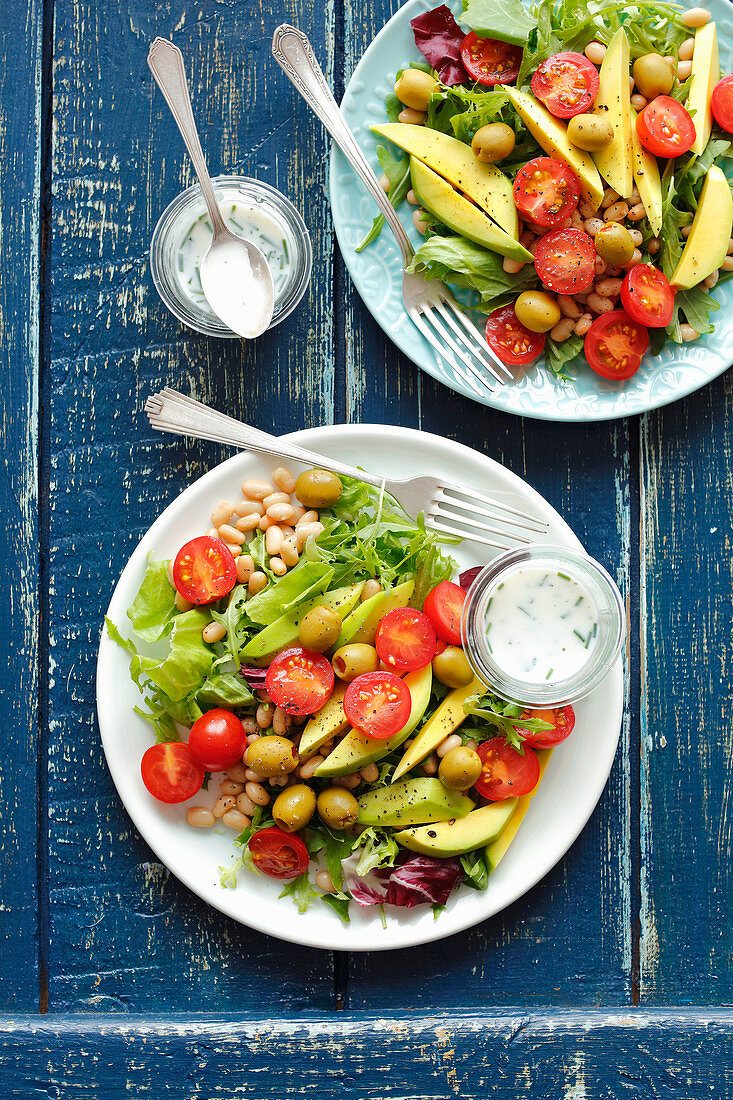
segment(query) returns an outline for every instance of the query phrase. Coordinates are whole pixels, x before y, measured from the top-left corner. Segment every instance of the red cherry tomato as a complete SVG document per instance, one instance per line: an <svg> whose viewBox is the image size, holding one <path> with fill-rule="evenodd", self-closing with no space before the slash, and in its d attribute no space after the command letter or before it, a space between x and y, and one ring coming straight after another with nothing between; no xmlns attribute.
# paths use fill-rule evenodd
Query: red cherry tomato
<svg viewBox="0 0 733 1100"><path fill-rule="evenodd" d="M253 834L249 841L248 846L256 869L262 873L277 879L291 879L299 876L307 870L309 863L309 855L305 844L299 836L287 833L277 827L268 827Z"/></svg>
<svg viewBox="0 0 733 1100"><path fill-rule="evenodd" d="M596 250L593 240L585 231L574 228L552 230L541 238L535 250L535 267L542 282L552 291L566 295L583 292L591 286L595 277Z"/></svg>
<svg viewBox="0 0 733 1100"><path fill-rule="evenodd" d="M733 75L726 75L718 83L712 93L711 105L713 116L720 127L727 132L733 133Z"/></svg>
<svg viewBox="0 0 733 1100"><path fill-rule="evenodd" d="M424 612L430 620L435 630L437 637L445 643L456 645L461 645L461 616L466 595L465 591L456 584L448 581L443 581L434 588L428 595L424 604Z"/></svg>
<svg viewBox="0 0 733 1100"><path fill-rule="evenodd" d="M523 755L505 741L504 737L497 737L481 744L477 750L482 762L481 776L475 785L477 792L490 801L500 801L506 798L523 795L532 791L537 784L540 773L539 760L531 748L526 747Z"/></svg>
<svg viewBox="0 0 733 1100"><path fill-rule="evenodd" d="M530 719L538 719L552 724L554 728L538 732L518 728L518 732L524 737L525 746L530 746L534 749L542 749L551 748L565 740L572 733L575 723L575 717L573 707L567 704L565 707L550 709L534 709L525 711L521 718Z"/></svg>
<svg viewBox="0 0 733 1100"><path fill-rule="evenodd" d="M517 318L514 307L510 305L495 310L488 317L485 329L486 340L490 347L503 363L512 366L519 366L533 362L542 353L545 342L545 334L529 331Z"/></svg>
<svg viewBox="0 0 733 1100"><path fill-rule="evenodd" d="M314 714L329 698L333 689L335 676L332 665L322 654L309 651L301 647L291 647L274 658L267 671L265 684L267 692L274 703L292 716Z"/></svg>
<svg viewBox="0 0 733 1100"><path fill-rule="evenodd" d="M436 635L432 624L425 614L411 608L397 608L387 613L381 621L377 631L375 645L381 661L396 672L409 672L424 668L434 657L436 645Z"/></svg>
<svg viewBox="0 0 733 1100"><path fill-rule="evenodd" d="M515 205L522 215L542 227L555 227L570 217L577 208L580 194L578 180L569 167L550 157L536 157L522 167L516 175L513 187L513 194Z"/></svg>
<svg viewBox="0 0 733 1100"><path fill-rule="evenodd" d="M205 777L205 769L195 757L188 745L182 742L167 742L153 745L144 752L141 763L141 775L145 786L151 795L159 801L170 804L180 803L190 798L200 790Z"/></svg>
<svg viewBox="0 0 733 1100"><path fill-rule="evenodd" d="M620 294L623 307L631 319L649 328L665 328L671 321L674 309L674 293L666 277L662 271L648 264L638 264L627 273L623 281Z"/></svg>
<svg viewBox="0 0 733 1100"><path fill-rule="evenodd" d="M574 52L563 52L555 55L540 64L532 77L531 84L532 91L537 98L542 101L550 112L558 118L569 118L587 111L598 94L600 82L597 68L584 56Z"/></svg>
<svg viewBox="0 0 733 1100"><path fill-rule="evenodd" d="M693 120L683 105L669 96L658 96L647 105L638 115L636 121L637 133L643 146L654 155L667 158L674 158L688 151L695 141L696 133Z"/></svg>
<svg viewBox="0 0 733 1100"><path fill-rule="evenodd" d="M512 83L518 75L522 59L522 48L501 41L478 37L473 31L465 37L461 46L461 59L466 70L473 80L487 86Z"/></svg>
<svg viewBox="0 0 733 1100"><path fill-rule="evenodd" d="M195 757L205 769L211 772L224 771L240 761L246 745L246 736L242 723L234 714L222 708L215 708L205 713L194 724L190 732L188 744Z"/></svg>
<svg viewBox="0 0 733 1100"><path fill-rule="evenodd" d="M181 548L176 556L173 567L173 576L175 588L184 599L197 606L214 602L226 595L234 588L237 578L235 561L225 542L209 536L200 536L188 542Z"/></svg>
<svg viewBox="0 0 733 1100"><path fill-rule="evenodd" d="M649 345L649 337L646 329L628 316L624 310L616 310L595 318L585 338L584 348L587 361L593 370L604 377L614 380L624 380L632 376L638 369Z"/></svg>
<svg viewBox="0 0 733 1100"><path fill-rule="evenodd" d="M394 673L377 671L363 674L355 678L348 686L343 701L344 712L351 725L373 738L382 740L392 736L403 728L409 719L412 705L410 691L404 682Z"/></svg>

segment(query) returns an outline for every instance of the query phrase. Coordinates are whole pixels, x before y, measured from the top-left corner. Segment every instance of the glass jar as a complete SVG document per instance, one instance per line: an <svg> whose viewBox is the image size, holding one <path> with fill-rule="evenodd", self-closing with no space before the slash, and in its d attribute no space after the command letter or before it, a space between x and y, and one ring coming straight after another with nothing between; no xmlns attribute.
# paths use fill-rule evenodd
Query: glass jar
<svg viewBox="0 0 733 1100"><path fill-rule="evenodd" d="M185 324L203 334L225 338L239 338L211 310L202 291L188 291L181 276L185 242L190 238L193 230L207 213L201 187L197 184L180 193L163 212L154 230L150 250L150 264L153 281L162 300L173 314ZM308 230L298 210L282 193L265 183L245 176L221 176L213 179L212 183L227 226L238 236L247 236L230 223L226 215L228 205L245 207L259 214L270 223L275 223L281 236L283 254L288 258L288 269L279 287L277 273L273 270L276 281L275 305L270 329L282 321L293 311L303 297L310 278L312 263L312 249Z"/></svg>
<svg viewBox="0 0 733 1100"><path fill-rule="evenodd" d="M622 597L613 579L599 563L583 552L560 546L537 545L506 552L486 566L477 576L467 594L462 617L462 639L471 667L488 689L507 700L538 708L576 702L597 687L617 662L625 630L625 612Z"/></svg>

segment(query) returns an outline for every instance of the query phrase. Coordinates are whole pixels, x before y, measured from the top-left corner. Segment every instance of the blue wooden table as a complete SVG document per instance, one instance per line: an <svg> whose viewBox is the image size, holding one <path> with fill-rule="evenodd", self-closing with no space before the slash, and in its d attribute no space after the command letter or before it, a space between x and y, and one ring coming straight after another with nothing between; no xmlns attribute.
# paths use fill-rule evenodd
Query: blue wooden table
<svg viewBox="0 0 733 1100"><path fill-rule="evenodd" d="M359 303L334 244L326 195L327 139L269 55L272 29L286 19L308 31L338 96L365 46L397 6L386 0L325 0L5 0L0 13L0 325L3 353L0 559L6 562L5 596L0 605L4 752L0 790L2 1000L0 1097L353 1098L717 1098L733 1095L731 672L733 664L733 388L730 373L689 399L640 419L577 427L518 420L479 407L429 381L397 353ZM95 721L95 659L102 614L125 561L144 530L183 487L226 455L222 447L154 436L140 412L149 393L167 383L276 433L343 420L399 423L457 439L506 464L545 494L620 581L629 609L628 707L618 756L604 797L576 845L539 886L495 920L441 943L388 956L329 953L286 945L231 922L203 905L155 861L126 816L107 773ZM160 303L146 262L151 231L162 209L193 177L182 143L145 64L148 44L156 35L172 36L185 53L212 172L252 174L283 189L305 213L316 251L311 289L296 315L254 345L206 339L182 328Z"/></svg>

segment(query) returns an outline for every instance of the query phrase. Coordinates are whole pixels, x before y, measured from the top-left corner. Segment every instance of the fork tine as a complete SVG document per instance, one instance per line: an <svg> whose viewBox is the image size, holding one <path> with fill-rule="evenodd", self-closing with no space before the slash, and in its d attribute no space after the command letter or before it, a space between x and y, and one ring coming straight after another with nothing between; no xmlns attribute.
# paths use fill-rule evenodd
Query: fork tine
<svg viewBox="0 0 733 1100"><path fill-rule="evenodd" d="M472 504L477 500L487 504L494 508L502 510L513 516L530 522L536 525L535 529L543 532L548 529L549 523L521 510L512 507L492 497L475 490L453 485L442 485L439 491L442 495L441 499L446 500L446 504L450 499L448 493L468 498L467 503ZM461 501L454 501L453 504L461 504Z"/></svg>
<svg viewBox="0 0 733 1100"><path fill-rule="evenodd" d="M432 325L443 341L463 362L477 379L493 392L495 387L490 386L485 376L478 368L476 357L472 351L469 355L458 344L437 314L437 310L433 307L425 309L422 315ZM503 381L495 375L496 382L503 386Z"/></svg>
<svg viewBox="0 0 733 1100"><path fill-rule="evenodd" d="M466 526L478 530L490 532L505 539L527 544L532 541L522 535L489 526L484 522L460 515L454 515L439 508L433 512L433 518L437 518L447 522L453 523L457 526Z"/></svg>
<svg viewBox="0 0 733 1100"><path fill-rule="evenodd" d="M466 312L456 301L451 295L445 295L444 300L451 310L454 315L473 339L478 341L481 347L481 350L486 352L497 366L506 374L509 380L513 380L514 376L508 368L489 347L487 343L484 345L480 340L478 331L476 327L471 321Z"/></svg>
<svg viewBox="0 0 733 1100"><path fill-rule="evenodd" d="M474 542L480 543L501 550L513 549L513 546L505 541L494 541L476 533L462 529L451 528L433 520L429 523L430 528L441 533L452 535ZM485 529L487 533L491 533L489 529Z"/></svg>
<svg viewBox="0 0 733 1100"><path fill-rule="evenodd" d="M481 507L443 499L437 507L437 511L449 515L457 521L463 522L466 518L463 511L482 518L503 524L512 530L516 529L525 530L532 533L543 533L544 529L538 526L492 512Z"/></svg>
<svg viewBox="0 0 733 1100"><path fill-rule="evenodd" d="M409 314L412 321L442 359L446 359L448 355L448 349L438 339L417 309L410 309ZM485 396L477 381L471 377L467 373L453 358L452 366L460 378L480 397ZM487 383L482 383L490 394L494 392Z"/></svg>
<svg viewBox="0 0 733 1100"><path fill-rule="evenodd" d="M479 339L477 330L470 334L464 331L454 318L459 311L450 300L440 302L437 308L445 320L450 326L457 337L479 360L500 384L504 385L507 380L513 380L513 376L503 364L501 364L504 373L500 374L497 370L494 361L495 357L484 340L483 344Z"/></svg>

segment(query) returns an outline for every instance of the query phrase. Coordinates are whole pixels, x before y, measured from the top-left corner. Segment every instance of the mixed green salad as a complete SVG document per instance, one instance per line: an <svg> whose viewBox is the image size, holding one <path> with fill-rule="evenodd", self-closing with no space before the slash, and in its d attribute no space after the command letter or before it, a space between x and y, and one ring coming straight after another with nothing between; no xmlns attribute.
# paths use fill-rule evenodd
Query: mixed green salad
<svg viewBox="0 0 733 1100"><path fill-rule="evenodd" d="M487 315L485 336L492 350L508 365L522 367L544 354L546 366L558 379L569 379L582 352L594 372L620 382L636 373L647 351L657 355L668 340L680 344L712 331L718 305L709 292L733 270L733 196L721 166L732 157L733 75L721 76L716 26L707 10L648 0L621 5L603 0L537 0L525 7L520 0L467 0L456 15L444 4L410 21L422 61L407 58L386 101L387 124L375 119L373 132L392 143L377 146L384 187L395 207L407 200L415 205L414 222L424 236L410 269L472 291L477 310ZM380 216L358 248L363 249L379 236L384 221Z"/></svg>
<svg viewBox="0 0 733 1100"><path fill-rule="evenodd" d="M130 654L130 675L142 694L136 712L150 725L151 742L141 759L141 780L154 800L181 807L181 827L232 829L235 858L221 873L222 886L234 888L241 874L257 873L284 881L283 892L302 912L314 901L328 905L348 922L350 902L363 907L432 905L437 914L460 883L482 891L519 827L553 746L570 735L575 721L571 707L532 712L490 694L475 675L462 647L460 624L464 598L480 566L452 580L457 569L439 535L406 515L392 497L360 482L315 469L296 475L281 467L267 480L248 479L239 502L215 505L209 531L188 541L171 560L151 556L138 592L128 611L132 640L108 620L108 634Z"/></svg>

